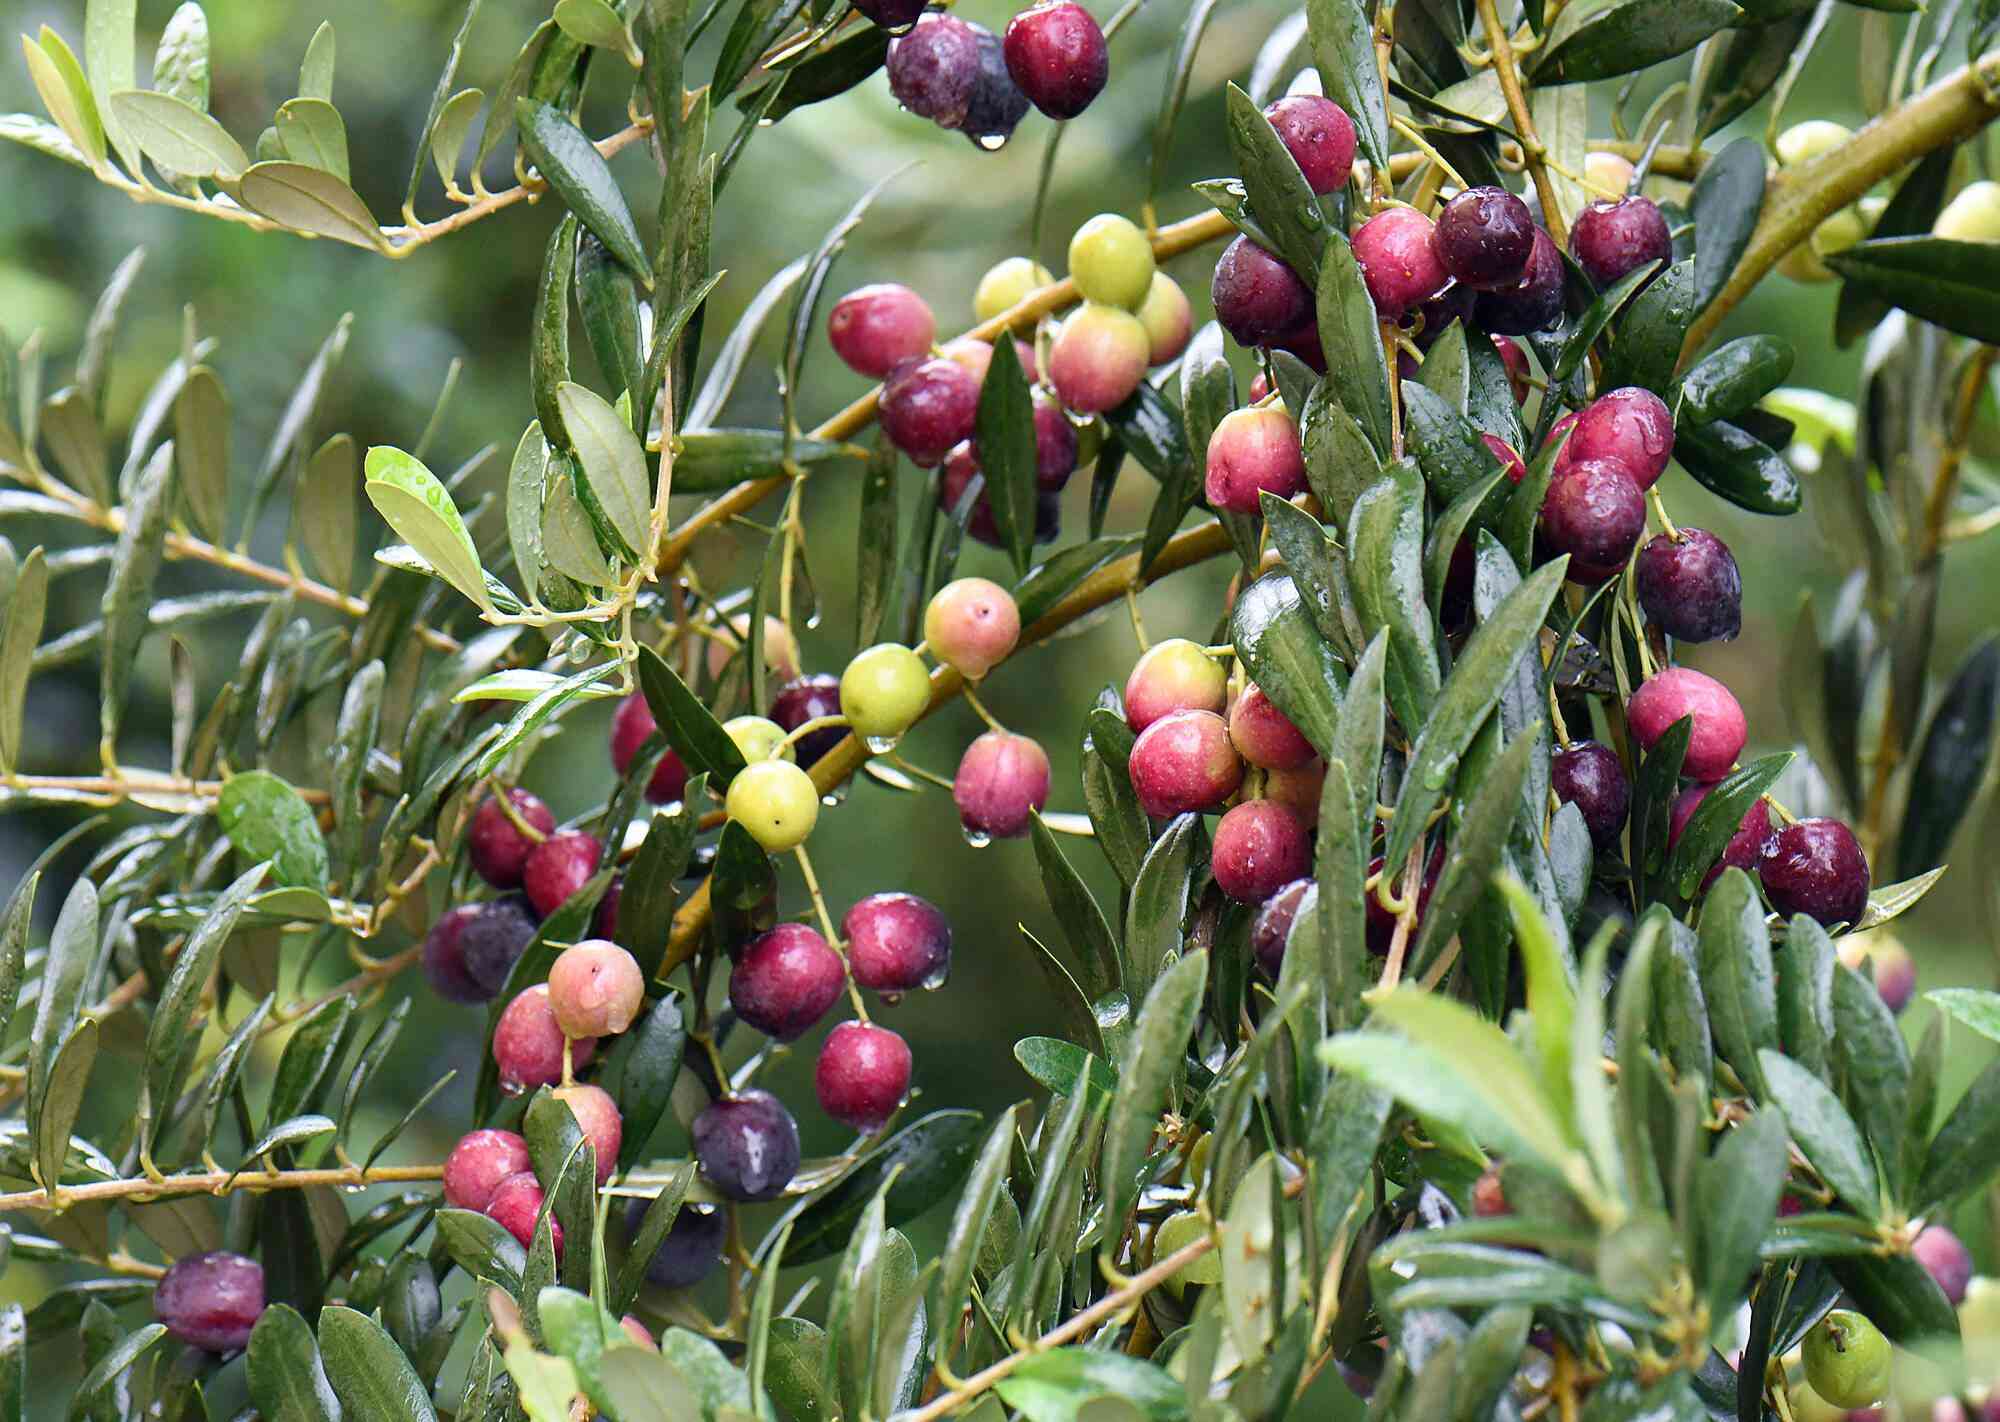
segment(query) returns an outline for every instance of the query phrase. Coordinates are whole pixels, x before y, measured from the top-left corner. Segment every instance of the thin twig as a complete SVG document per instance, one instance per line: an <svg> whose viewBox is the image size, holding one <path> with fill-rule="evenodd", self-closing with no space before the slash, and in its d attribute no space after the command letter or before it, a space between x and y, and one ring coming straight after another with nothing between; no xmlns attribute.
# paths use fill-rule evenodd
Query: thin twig
<svg viewBox="0 0 2000 1422"><path fill-rule="evenodd" d="M239 1191L263 1191L324 1186L351 1188L378 1184L434 1181L443 1177L443 1164L363 1168L355 1166L265 1172L254 1168L169 1175L157 1181L142 1177L57 1187L52 1191L33 1189L0 1195L0 1214L32 1209L60 1212L82 1203L109 1200L144 1201L172 1196L207 1194L220 1197Z"/></svg>
<svg viewBox="0 0 2000 1422"><path fill-rule="evenodd" d="M1524 151L1524 159L1539 196L1544 224L1550 236L1559 247L1567 243L1566 231L1545 160L1546 150L1536 130L1520 81L1512 40L1498 13L1495 0L1477 0L1477 9L1490 46L1495 73Z"/></svg>

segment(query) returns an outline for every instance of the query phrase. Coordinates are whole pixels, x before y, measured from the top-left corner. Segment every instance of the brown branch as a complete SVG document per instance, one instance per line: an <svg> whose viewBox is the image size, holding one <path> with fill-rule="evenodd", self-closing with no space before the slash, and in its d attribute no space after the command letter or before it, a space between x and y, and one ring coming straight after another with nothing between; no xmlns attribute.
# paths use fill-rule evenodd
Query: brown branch
<svg viewBox="0 0 2000 1422"><path fill-rule="evenodd" d="M2000 50L1992 51L1874 119L1849 140L1816 159L1774 177L1750 240L1723 289L1689 329L1681 355L1683 365L1698 351L1726 317L1785 255L1806 241L1822 221L1866 194L1869 189L1929 152L1962 142L2000 115Z"/></svg>
<svg viewBox="0 0 2000 1422"><path fill-rule="evenodd" d="M0 1214L29 1210L52 1210L58 1213L81 1203L110 1200L129 1200L140 1203L159 1198L195 1194L223 1196L239 1191L263 1191L328 1186L351 1189L374 1184L436 1181L442 1177L443 1165L362 1168L354 1166L267 1172L248 1167L236 1172L216 1171L169 1175L157 1181L143 1177L58 1187L53 1191L34 1189L0 1195Z"/></svg>
<svg viewBox="0 0 2000 1422"><path fill-rule="evenodd" d="M1512 40L1498 13L1495 0L1477 0L1477 10L1490 47L1494 70L1523 149L1525 163L1538 193L1545 227L1558 246L1566 244L1566 231L1546 164L1546 149L1537 132L1521 85Z"/></svg>

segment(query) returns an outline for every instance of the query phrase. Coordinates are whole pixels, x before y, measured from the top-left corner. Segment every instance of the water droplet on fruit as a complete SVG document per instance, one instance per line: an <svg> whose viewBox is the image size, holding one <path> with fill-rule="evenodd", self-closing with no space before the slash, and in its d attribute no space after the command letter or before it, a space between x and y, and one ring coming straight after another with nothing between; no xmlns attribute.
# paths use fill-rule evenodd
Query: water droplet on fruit
<svg viewBox="0 0 2000 1422"><path fill-rule="evenodd" d="M982 849L988 847L992 841L992 836L984 831L967 828L962 831L965 842L974 849Z"/></svg>
<svg viewBox="0 0 2000 1422"><path fill-rule="evenodd" d="M1009 135L1005 133L990 133L974 136L973 141L982 149L989 152L999 151L1007 143Z"/></svg>
<svg viewBox="0 0 2000 1422"><path fill-rule="evenodd" d="M864 744L871 753L878 755L885 754L893 750L899 742L897 737L869 736L864 738Z"/></svg>

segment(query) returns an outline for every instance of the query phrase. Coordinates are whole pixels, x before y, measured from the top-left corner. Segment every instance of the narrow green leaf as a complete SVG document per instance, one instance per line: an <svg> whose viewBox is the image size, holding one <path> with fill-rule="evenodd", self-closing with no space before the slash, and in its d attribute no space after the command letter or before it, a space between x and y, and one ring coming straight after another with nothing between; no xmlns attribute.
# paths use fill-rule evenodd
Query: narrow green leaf
<svg viewBox="0 0 2000 1422"><path fill-rule="evenodd" d="M1768 1084L1767 1101L1782 1113L1803 1154L1836 1193L1864 1219L1875 1220L1881 1207L1877 1174L1859 1130L1836 1096L1815 1075L1775 1050L1765 1048L1756 1053L1763 1078Z"/></svg>
<svg viewBox="0 0 2000 1422"><path fill-rule="evenodd" d="M452 95L441 110L429 138L428 145L434 167L448 191L455 191L458 162L474 122L483 104L484 92L477 88L467 88Z"/></svg>
<svg viewBox="0 0 2000 1422"><path fill-rule="evenodd" d="M53 1186L61 1181L64 1162L68 1156L71 1137L98 1052L99 1029L96 1020L86 1015L67 1036L47 1069L47 1080L36 1108L30 1111L28 1120L35 1139L35 1166L44 1186Z"/></svg>
<svg viewBox="0 0 2000 1422"><path fill-rule="evenodd" d="M1038 812L1031 816L1031 830L1036 857L1050 905L1070 941L1070 947L1082 973L1087 994L1093 1000L1120 983L1123 975L1120 945L1104 912L1065 854L1055 836Z"/></svg>
<svg viewBox="0 0 2000 1422"><path fill-rule="evenodd" d="M936 1110L901 1129L825 1192L798 1204L785 1217L795 1226L781 1264L789 1268L832 1256L845 1248L864 1209L887 1181L884 1219L892 1225L904 1223L928 1211L958 1190L982 1140L982 1116L972 1110Z"/></svg>
<svg viewBox="0 0 2000 1422"><path fill-rule="evenodd" d="M525 98L516 103L515 117L524 149L569 209L602 241L610 253L642 277L651 273L636 226L606 162L584 133L566 116L548 104Z"/></svg>
<svg viewBox="0 0 2000 1422"><path fill-rule="evenodd" d="M337 38L331 21L322 21L309 41L301 63L299 75L299 93L304 96L331 100L337 57Z"/></svg>
<svg viewBox="0 0 2000 1422"><path fill-rule="evenodd" d="M1403 864L1436 806L1441 802L1456 777L1460 761L1485 718L1491 714L1523 655L1534 655L1542 624L1562 583L1567 560L1558 559L1537 569L1499 603L1492 615L1481 622L1463 648L1411 750L1408 768L1383 852L1386 864Z"/></svg>
<svg viewBox="0 0 2000 1422"><path fill-rule="evenodd" d="M1550 376L1552 384L1567 381L1583 364L1598 336L1613 320L1638 289L1651 279L1661 266L1656 259L1643 264L1615 282L1596 297L1583 314L1576 319L1574 327Z"/></svg>
<svg viewBox="0 0 2000 1422"><path fill-rule="evenodd" d="M1030 390L1012 340L999 340L985 375L978 403L975 436L988 499L996 525L1020 575L1028 570L1035 530L1037 493L1037 438Z"/></svg>
<svg viewBox="0 0 2000 1422"><path fill-rule="evenodd" d="M1352 1071L1424 1113L1440 1117L1488 1143L1561 1174L1583 1160L1527 1064L1499 1028L1462 1004L1405 986L1375 1005L1378 1016L1407 1034L1407 1039L1373 1031L1344 1033L1320 1046L1321 1060L1340 1069Z"/></svg>
<svg viewBox="0 0 2000 1422"><path fill-rule="evenodd" d="M1761 1071L1764 1053L1779 1046L1772 954L1762 904L1752 880L1741 869L1726 869L1704 901L1698 932L1698 959L1701 983L1719 1053L1761 1099L1772 1099L1773 1091Z"/></svg>
<svg viewBox="0 0 2000 1422"><path fill-rule="evenodd" d="M1283 574L1269 574L1242 591L1231 614L1231 640L1254 680L1322 754L1333 754L1339 714L1338 693L1341 672L1332 648L1321 638L1302 606L1295 581Z"/></svg>
<svg viewBox="0 0 2000 1422"><path fill-rule="evenodd" d="M1301 169L1258 104L1233 82L1225 86L1225 110L1228 139L1251 204L1265 230L1279 242L1278 253L1310 286L1318 270L1327 232L1327 222Z"/></svg>
<svg viewBox="0 0 2000 1422"><path fill-rule="evenodd" d="M1709 490L1751 512L1781 515L1796 512L1803 499L1798 479L1785 457L1739 426L1721 419L1702 425L1685 425L1677 430L1675 454L1682 466Z"/></svg>
<svg viewBox="0 0 2000 1422"><path fill-rule="evenodd" d="M383 1327L366 1315L344 1306L328 1305L319 1316L318 1336L325 1372L336 1397L342 1398L346 1416L389 1422L436 1422L437 1414L426 1385Z"/></svg>
<svg viewBox="0 0 2000 1422"><path fill-rule="evenodd" d="M127 133L109 98L115 91L131 89L136 81L136 49L135 28L137 0L89 0L85 7L83 48L92 93L111 144L119 153L122 165L135 177L139 175L139 152L131 134Z"/></svg>
<svg viewBox="0 0 2000 1422"><path fill-rule="evenodd" d="M1139 1014L1130 1050L1120 1068L1119 1086L1105 1130L1099 1176L1104 1183L1106 1218L1121 1222L1135 1195L1149 1144L1179 1073L1207 981L1208 953L1197 948L1163 971L1149 989Z"/></svg>
<svg viewBox="0 0 2000 1422"><path fill-rule="evenodd" d="M40 1114L43 1097L52 1087L55 1058L77 1022L86 982L97 960L100 944L99 901L95 883L86 876L77 879L65 899L50 938L42 970L42 980L30 1041L28 1068L27 1117L32 1120Z"/></svg>
<svg viewBox="0 0 2000 1422"><path fill-rule="evenodd" d="M263 884L271 865L260 862L240 876L219 896L202 921L183 944L159 997L148 1027L142 1085L141 1119L156 1125L172 1103L176 1074L183 1060L183 1050L196 1007L226 943L234 931L247 901Z"/></svg>
<svg viewBox="0 0 2000 1422"><path fill-rule="evenodd" d="M1158 194L1164 180L1181 111L1199 49L1216 6L1216 0L1191 0L1177 37L1171 61L1167 69L1160 105L1153 127L1147 192L1149 196Z"/></svg>
<svg viewBox="0 0 2000 1422"><path fill-rule="evenodd" d="M1125 918L1125 990L1132 995L1147 995L1172 954L1180 952L1185 944L1183 929L1189 907L1196 848L1202 836L1201 816L1185 813L1171 822L1147 852L1134 884Z"/></svg>
<svg viewBox="0 0 2000 1422"><path fill-rule="evenodd" d="M105 628L100 681L101 744L109 749L116 746L136 651L148 626L147 609L164 555L164 542L172 492L173 447L170 441L156 451L126 499L125 520L113 555L111 572L100 603Z"/></svg>
<svg viewBox="0 0 2000 1422"><path fill-rule="evenodd" d="M1897 836L1896 874L1904 880L1942 865L1954 835L1980 789L1992 755L1996 709L2000 704L2000 641L1989 637L1973 650L1957 668L1931 716L1912 767L1901 832Z"/></svg>
<svg viewBox="0 0 2000 1422"><path fill-rule="evenodd" d="M585 476L578 486L579 495L587 493L586 510L595 503L633 562L648 553L652 497L644 450L627 422L600 396L585 387L565 381L557 386L556 396L562 422Z"/></svg>
<svg viewBox="0 0 2000 1422"><path fill-rule="evenodd" d="M98 107L75 55L58 33L44 24L35 40L23 34L22 45L32 80L46 110L93 168L105 161L106 137Z"/></svg>
<svg viewBox="0 0 2000 1422"><path fill-rule="evenodd" d="M693 770L705 771L712 776L718 789L724 788L745 763L741 751L700 699L695 696L669 664L648 648L642 646L637 664L640 686L662 734Z"/></svg>
<svg viewBox="0 0 2000 1422"><path fill-rule="evenodd" d="M1678 56L1740 19L1744 12L1728 0L1688 0L1666 8L1645 0L1619 0L1609 5L1564 10L1549 31L1529 68L1531 76L1541 85L1573 84L1630 73Z"/></svg>
<svg viewBox="0 0 2000 1422"><path fill-rule="evenodd" d="M363 464L369 500L398 536L418 552L437 574L482 609L492 609L478 553L449 492L421 461L399 449L387 446L370 447Z"/></svg>
<svg viewBox="0 0 2000 1422"><path fill-rule="evenodd" d="M1351 516L1348 542L1352 552L1348 573L1362 635L1371 639L1386 630L1388 642L1385 682L1390 705L1405 728L1427 725L1442 685L1430 618L1423 604L1423 546L1425 491L1421 477L1406 461L1394 466L1355 500ZM1474 726L1464 732L1468 741Z"/></svg>
<svg viewBox="0 0 2000 1422"><path fill-rule="evenodd" d="M1382 343L1376 313L1348 240L1335 232L1326 247L1316 290L1317 325L1329 371L1326 387L1344 410L1359 422L1379 458L1391 450L1391 408ZM1357 10L1355 0L1313 0L1315 8ZM1375 72L1371 49L1368 62L1370 74Z"/></svg>
<svg viewBox="0 0 2000 1422"><path fill-rule="evenodd" d="M246 1361L250 1395L260 1413L270 1422L339 1422L343 1411L324 1370L313 1333L296 1310L281 1302L265 1308L251 1334Z"/></svg>
<svg viewBox="0 0 2000 1422"><path fill-rule="evenodd" d="M21 769L25 702L30 676L32 656L40 637L45 615L49 575L44 551L37 546L21 564L5 606L4 623L0 623L0 770L16 772Z"/></svg>

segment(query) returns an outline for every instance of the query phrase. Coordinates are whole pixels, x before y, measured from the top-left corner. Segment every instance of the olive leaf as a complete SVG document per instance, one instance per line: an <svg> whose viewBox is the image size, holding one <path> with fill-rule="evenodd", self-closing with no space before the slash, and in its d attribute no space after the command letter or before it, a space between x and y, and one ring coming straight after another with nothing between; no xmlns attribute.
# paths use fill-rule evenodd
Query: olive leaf
<svg viewBox="0 0 2000 1422"><path fill-rule="evenodd" d="M417 457L390 446L370 447L364 461L365 486L369 499L391 528L426 562L431 570L484 610L493 609L478 553L449 492Z"/></svg>

